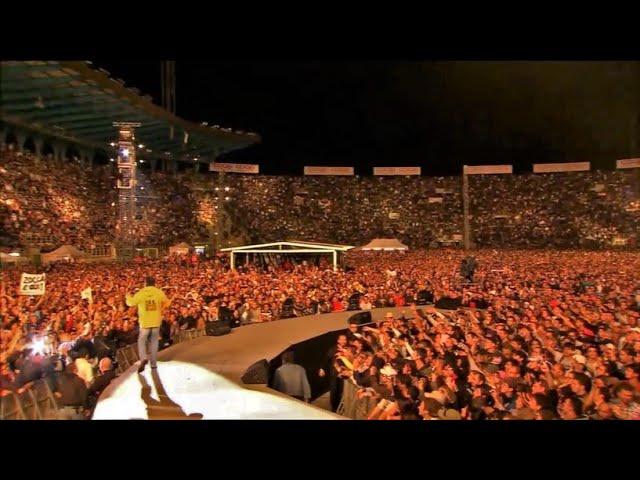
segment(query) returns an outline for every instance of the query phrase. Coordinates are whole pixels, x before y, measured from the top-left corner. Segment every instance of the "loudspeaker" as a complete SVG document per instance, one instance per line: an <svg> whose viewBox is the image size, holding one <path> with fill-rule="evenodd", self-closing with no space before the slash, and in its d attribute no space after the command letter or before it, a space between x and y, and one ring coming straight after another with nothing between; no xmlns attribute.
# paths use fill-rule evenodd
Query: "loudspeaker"
<svg viewBox="0 0 640 480"><path fill-rule="evenodd" d="M417 298L417 302L416 300L417 305L426 305L433 302L433 293L425 289L418 291Z"/></svg>
<svg viewBox="0 0 640 480"><path fill-rule="evenodd" d="M357 292L353 294L349 297L347 310L349 311L358 310L359 308L359 303L361 294Z"/></svg>
<svg viewBox="0 0 640 480"><path fill-rule="evenodd" d="M207 322L205 327L205 331L208 336L219 336L231 333L231 326L227 322L219 321L210 321L212 322Z"/></svg>
<svg viewBox="0 0 640 480"><path fill-rule="evenodd" d="M283 302L283 304L281 312L281 318L292 318L295 316L294 309L294 300L290 297Z"/></svg>
<svg viewBox="0 0 640 480"><path fill-rule="evenodd" d="M373 323L372 317L370 311L364 311L366 312L361 312L353 315L349 318L347 323L350 324L364 325L366 324Z"/></svg>
<svg viewBox="0 0 640 480"><path fill-rule="evenodd" d="M451 310L455 310L461 307L462 303L460 298L454 298L444 297L440 299L435 303L435 309Z"/></svg>
<svg viewBox="0 0 640 480"><path fill-rule="evenodd" d="M267 384L269 376L269 364L266 359L261 360L250 366L241 378L241 381L245 384Z"/></svg>

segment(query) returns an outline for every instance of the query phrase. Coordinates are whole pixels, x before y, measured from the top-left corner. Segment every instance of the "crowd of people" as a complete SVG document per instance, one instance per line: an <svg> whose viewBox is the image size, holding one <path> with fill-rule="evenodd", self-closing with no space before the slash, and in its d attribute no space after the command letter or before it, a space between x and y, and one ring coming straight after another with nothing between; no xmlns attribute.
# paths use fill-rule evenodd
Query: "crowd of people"
<svg viewBox="0 0 640 480"><path fill-rule="evenodd" d="M450 239L453 235L462 233L462 201L459 177L371 177L307 176L301 177L234 175L228 180L236 186L232 207L246 213L246 229L255 235L255 240L276 241L286 238L307 239L324 242L355 244L367 243L374 238L399 237L405 244L427 246L440 239Z"/></svg>
<svg viewBox="0 0 640 480"><path fill-rule="evenodd" d="M410 276L416 279L415 265L432 265L436 302L441 295L458 300L459 308L445 310L416 306L416 299L406 298L410 305L400 316L388 313L384 323L362 327L352 324L346 335L341 335L330 360L334 376L355 384L359 400L371 399L368 419L474 419L554 419L577 420L640 419L640 285L638 277L640 258L637 254L582 252L486 251L477 255L480 268L473 283L454 285L448 281L445 267L452 259L426 255L419 260L408 254L406 267L414 269Z"/></svg>
<svg viewBox="0 0 640 480"><path fill-rule="evenodd" d="M107 208L111 199L114 183L109 186L107 182L103 181L108 170L98 166L93 170L84 169L78 162L53 163L50 159L41 159L27 152L23 154L10 149L4 149L1 154L0 169L0 222L4 242L10 246L16 246L29 243L29 237L37 237L42 239L43 247L56 248L61 245L68 244L106 243L112 240L113 224L113 209Z"/></svg>
<svg viewBox="0 0 640 480"><path fill-rule="evenodd" d="M635 170L620 170L609 172L602 171L520 175L470 175L470 197L471 221L474 240L480 246L508 246L524 248L548 247L553 248L569 248L573 247L604 248L611 247L617 237L631 245L637 245L640 228L640 178Z"/></svg>
<svg viewBox="0 0 640 480"><path fill-rule="evenodd" d="M247 231L253 232L257 241L276 241L285 238L311 238L324 242L362 244L374 238L397 238L412 247L435 246L463 238L462 182L459 177L360 177L323 176L283 177L238 175L229 180L238 186L233 206L245 213ZM471 175L469 181L470 214L472 239L480 247L559 248L610 248L618 238L621 245L636 246L640 229L640 180L635 170L513 175Z"/></svg>
<svg viewBox="0 0 640 480"><path fill-rule="evenodd" d="M10 247L35 244L47 251L66 244L87 248L113 243L118 219L118 192L116 188L116 171L113 163L88 167L75 160L55 162L50 158L41 159L28 151L20 152L6 148L1 151L0 172L0 224L2 231L0 243ZM137 214L134 239L136 246L149 246L168 245L185 240L198 241L209 239L211 229L216 221L215 196L213 192L190 187L189 176L183 173L177 174L140 168L137 175Z"/></svg>
<svg viewBox="0 0 640 480"><path fill-rule="evenodd" d="M224 255L205 260L195 255L137 260L128 264L59 263L47 266L46 295L34 298L17 294L20 272L37 272L34 266L4 269L0 294L0 395L27 388L40 378L49 378L68 418L86 418L96 398L114 376L115 351L137 341L138 326L135 308L126 307L125 292L141 287L144 278L151 275L172 300L161 327L161 346L168 346L178 331L204 327L208 321L228 320L235 326L297 316L388 307L404 307L403 318L391 318L376 327L356 328L340 340L330 374L356 384L359 396L376 399L369 418L461 418L466 419L553 418L638 419L640 359L640 254L608 250L617 240L635 248L640 230L640 181L636 170L525 175L474 175L469 178L471 224L479 268L473 282L462 280L459 267L465 253L454 249L424 249L462 235L462 185L459 177L375 177L227 175L215 181L210 174L172 173L139 169L135 244L149 246L210 238L222 217L258 242L298 239L358 245L377 237L395 237L414 248L408 253L349 252L344 269L334 271L325 258L314 262L245 265L232 272ZM114 163L89 168L76 161L57 162L10 148L0 151L0 248L38 243L45 251L67 243L85 248L113 242L118 218L118 195ZM91 298L80 296L90 288Z"/></svg>
<svg viewBox="0 0 640 480"><path fill-rule="evenodd" d="M462 183L459 177L272 176L227 174L222 182L210 173L152 171L145 166L138 169L138 207L134 241L137 246L164 246L184 241L191 243L211 239L220 218L227 218L235 236L258 242L298 239L357 245L367 243L374 238L397 238L411 247L431 247L463 239ZM640 228L640 181L636 169L626 170L517 175L471 175L469 181L471 239L480 247L553 248L609 248L617 243L637 247ZM0 165L0 211L6 246L28 245L30 238L45 238L45 249L70 244L83 247L113 242L118 210L115 164L95 166L90 170L75 161L56 163L48 159L39 159L27 151L20 153L4 148Z"/></svg>
<svg viewBox="0 0 640 480"><path fill-rule="evenodd" d="M125 294L142 286L145 276L153 276L171 301L161 328L161 346L170 345L172 336L181 329L204 328L206 323L230 315L235 324L271 321L279 318L335 312L355 308L364 310L392 306L405 308L405 320L391 319L377 327L371 326L340 345L339 355L349 363L336 362L336 375L354 380L361 388L360 394L385 400L370 417L430 418L442 414L464 418L598 418L609 407L609 418L635 418L638 414L640 347L640 255L630 252L478 251L476 258L479 266L472 284L461 279L459 267L465 253L452 249L392 253L354 252L347 255L347 269L334 271L328 263L272 265L264 268L248 264L232 272L223 256L207 260L196 257L171 257L160 260L139 259L127 264L58 263L47 268L46 295L37 298L17 295L20 272L35 267L22 267L4 271L0 301L2 392L15 391L52 372L69 379L79 375L90 393L103 358L113 360L116 348L136 342L138 330L135 308L126 307ZM439 308L452 303L461 309L446 311L414 306L428 302ZM91 299L80 298L85 289L91 288Z"/></svg>

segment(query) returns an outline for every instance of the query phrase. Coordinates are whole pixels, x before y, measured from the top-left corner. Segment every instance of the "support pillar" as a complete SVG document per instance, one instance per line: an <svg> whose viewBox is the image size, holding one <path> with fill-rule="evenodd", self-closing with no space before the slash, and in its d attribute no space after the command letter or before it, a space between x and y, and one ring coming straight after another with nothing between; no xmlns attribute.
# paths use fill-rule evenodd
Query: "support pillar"
<svg viewBox="0 0 640 480"><path fill-rule="evenodd" d="M8 127L4 124L0 130L0 148L5 148L6 144L6 137L8 133Z"/></svg>
<svg viewBox="0 0 640 480"><path fill-rule="evenodd" d="M171 160L170 163L171 172L172 174L176 174L178 171L178 162L175 160Z"/></svg>
<svg viewBox="0 0 640 480"><path fill-rule="evenodd" d="M17 141L17 146L16 151L19 152L24 152L24 145L26 141L27 137L27 135L21 132L16 131L18 132L15 133Z"/></svg>
<svg viewBox="0 0 640 480"><path fill-rule="evenodd" d="M157 170L157 166L158 162L157 159L153 158L150 161L150 163L151 171L154 172Z"/></svg>
<svg viewBox="0 0 640 480"><path fill-rule="evenodd" d="M332 253L333 259L333 270L336 271L337 271L337 251L334 250Z"/></svg>
<svg viewBox="0 0 640 480"><path fill-rule="evenodd" d="M230 253L230 266L231 270L235 270L235 258L234 253L232 250Z"/></svg>
<svg viewBox="0 0 640 480"><path fill-rule="evenodd" d="M86 161L86 153L84 149L78 149L78 161L80 164L82 168L87 168Z"/></svg>
<svg viewBox="0 0 640 480"><path fill-rule="evenodd" d="M42 155L44 143L44 140L40 137L34 137L33 141L34 141L35 152L36 157L40 158Z"/></svg>
<svg viewBox="0 0 640 480"><path fill-rule="evenodd" d="M66 147L64 144L60 143L53 143L52 147L54 151L54 158L57 162L61 164L63 163L65 159Z"/></svg>
<svg viewBox="0 0 640 480"><path fill-rule="evenodd" d="M86 149L81 149L80 151L79 149L80 157L80 161L83 167L88 169L92 169L93 167L93 159L94 153L92 150Z"/></svg>
<svg viewBox="0 0 640 480"><path fill-rule="evenodd" d="M200 168L200 164L199 162L195 162L194 167L194 173L199 173Z"/></svg>

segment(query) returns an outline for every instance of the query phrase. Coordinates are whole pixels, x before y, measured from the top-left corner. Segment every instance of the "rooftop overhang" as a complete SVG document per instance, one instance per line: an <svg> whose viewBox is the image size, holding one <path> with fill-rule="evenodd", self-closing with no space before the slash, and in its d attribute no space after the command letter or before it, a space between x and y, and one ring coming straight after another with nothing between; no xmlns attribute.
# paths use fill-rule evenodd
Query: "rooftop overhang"
<svg viewBox="0 0 640 480"><path fill-rule="evenodd" d="M86 147L109 151L117 136L113 123L119 121L140 122L141 126L136 129L136 143L144 145L138 155L141 158L164 158L208 164L222 153L246 147L261 141L256 133L236 131L218 126L210 127L188 121L174 115L153 103L151 97L141 95L137 89L126 87L123 81L111 78L105 70L93 68L91 62L75 61L2 61L0 65L0 120L21 129L34 132L46 137L57 138Z"/></svg>

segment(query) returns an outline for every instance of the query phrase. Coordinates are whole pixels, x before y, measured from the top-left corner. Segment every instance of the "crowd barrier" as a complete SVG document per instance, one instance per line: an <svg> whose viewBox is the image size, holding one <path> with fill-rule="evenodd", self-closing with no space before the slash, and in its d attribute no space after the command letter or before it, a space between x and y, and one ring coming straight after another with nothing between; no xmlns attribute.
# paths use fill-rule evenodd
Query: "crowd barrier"
<svg viewBox="0 0 640 480"><path fill-rule="evenodd" d="M0 420L57 420L60 406L47 379L40 379L24 387L18 392L12 392L7 395L0 397ZM119 375L139 360L137 342L118 349L116 353L116 374ZM205 335L204 329L194 329L177 332L172 338L173 345Z"/></svg>
<svg viewBox="0 0 640 480"><path fill-rule="evenodd" d="M59 407L55 396L48 382L43 379L35 382L18 393L12 392L8 395L0 397L0 420L37 420L56 419L58 415L57 411Z"/></svg>
<svg viewBox="0 0 640 480"><path fill-rule="evenodd" d="M366 420L369 414L375 406L376 400L371 397L366 397L358 398L357 396L358 386L350 380L343 380L343 391L341 400L336 412L338 414L354 420Z"/></svg>

